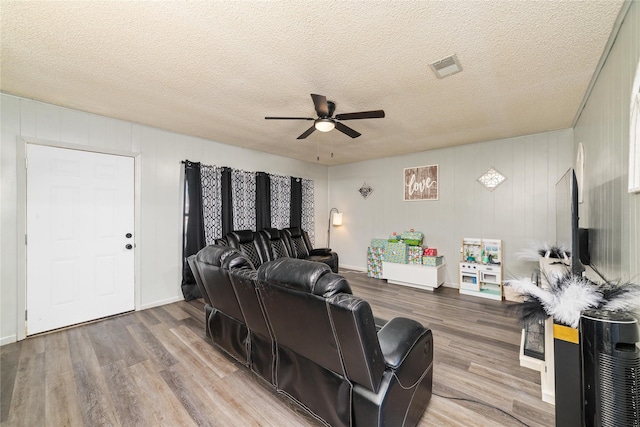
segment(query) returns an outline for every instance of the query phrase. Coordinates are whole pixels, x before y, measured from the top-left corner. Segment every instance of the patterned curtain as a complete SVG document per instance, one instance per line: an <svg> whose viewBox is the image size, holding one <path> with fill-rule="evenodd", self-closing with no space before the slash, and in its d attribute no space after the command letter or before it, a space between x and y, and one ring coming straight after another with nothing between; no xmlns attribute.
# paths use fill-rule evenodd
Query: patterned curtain
<svg viewBox="0 0 640 427"><path fill-rule="evenodd" d="M302 185L301 178L291 177L291 188L290 211L290 227L302 227L301 216L302 218Z"/></svg>
<svg viewBox="0 0 640 427"><path fill-rule="evenodd" d="M302 179L302 219L301 228L307 232L310 240L315 247L315 230L314 187L314 180Z"/></svg>
<svg viewBox="0 0 640 427"><path fill-rule="evenodd" d="M256 230L260 230L271 227L270 193L270 179L268 174L264 172L256 172L256 199L255 203L256 217Z"/></svg>
<svg viewBox="0 0 640 427"><path fill-rule="evenodd" d="M314 180L242 171L225 167L211 166L184 160L185 170L184 192L183 269L182 292L187 301L201 296L190 268L185 261L187 257L198 252L203 246L215 244L215 239L223 237L232 230L250 229L256 231L257 215L261 215L261 228L269 226L280 229L289 227L292 222L300 222L301 227L307 232L312 243L315 244L314 203ZM296 194L292 196L292 181L295 182ZM297 206L292 210L292 203ZM293 214L295 221L290 218Z"/></svg>
<svg viewBox="0 0 640 427"><path fill-rule="evenodd" d="M201 167L200 163L187 160L183 162L184 166L184 181L183 222L182 275L181 290L186 301L202 297L192 272L187 262L188 257L198 252L205 244L204 230L202 212L202 195L200 177L200 171Z"/></svg>
<svg viewBox="0 0 640 427"><path fill-rule="evenodd" d="M233 222L234 230L251 230L256 231L256 212L255 208L256 196L256 186L255 173L232 169L232 192Z"/></svg>
<svg viewBox="0 0 640 427"><path fill-rule="evenodd" d="M202 207L204 222L205 240L207 245L213 245L215 239L222 237L222 218L221 213L222 209L221 188L221 176L222 168L214 166L201 165L200 172L202 192Z"/></svg>
<svg viewBox="0 0 640 427"><path fill-rule="evenodd" d="M269 226L280 229L296 225L300 216L300 226L308 233L312 243L315 243L314 198L314 180L267 174L263 172L250 172L224 167L205 165L185 160L185 173L192 173L190 188L185 177L185 213L191 205L191 225L198 223L202 224L197 232L202 234L203 243L198 243L196 238L184 239L195 245L194 253L205 245L210 245L233 230L250 229L255 231ZM296 186L296 197L293 197L292 180ZM201 219L194 221L201 211ZM190 203L186 198L191 192ZM196 203L196 199L200 199L202 203ZM297 205L292 210L292 203ZM291 219L294 214L296 221Z"/></svg>
<svg viewBox="0 0 640 427"><path fill-rule="evenodd" d="M288 176L270 175L271 191L271 199L270 203L271 207L271 227L280 229L287 228L290 226L290 211L291 189L291 178Z"/></svg>

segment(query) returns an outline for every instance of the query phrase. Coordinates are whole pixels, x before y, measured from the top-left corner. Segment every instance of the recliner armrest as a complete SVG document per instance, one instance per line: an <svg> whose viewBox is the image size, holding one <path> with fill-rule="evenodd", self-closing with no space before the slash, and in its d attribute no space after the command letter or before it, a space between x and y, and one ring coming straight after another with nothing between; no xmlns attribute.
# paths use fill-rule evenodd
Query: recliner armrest
<svg viewBox="0 0 640 427"><path fill-rule="evenodd" d="M314 248L309 251L309 255L311 256L318 255L330 255L332 252L331 248Z"/></svg>
<svg viewBox="0 0 640 427"><path fill-rule="evenodd" d="M381 328L388 323L388 320L377 317L374 316L374 323L376 328L376 332L379 332Z"/></svg>
<svg viewBox="0 0 640 427"><path fill-rule="evenodd" d="M408 359L429 359L429 353L431 358L430 363L433 355L431 331L412 319L402 318L394 318L381 328L377 335L386 365L390 368L396 370Z"/></svg>

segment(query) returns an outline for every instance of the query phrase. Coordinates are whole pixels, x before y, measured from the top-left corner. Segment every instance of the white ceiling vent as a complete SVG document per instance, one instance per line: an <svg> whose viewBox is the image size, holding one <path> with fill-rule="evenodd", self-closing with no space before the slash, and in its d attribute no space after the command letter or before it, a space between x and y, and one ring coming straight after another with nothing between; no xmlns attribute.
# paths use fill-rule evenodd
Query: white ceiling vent
<svg viewBox="0 0 640 427"><path fill-rule="evenodd" d="M463 69L456 55L455 54L429 64L430 67L436 76L437 78L441 79L457 73Z"/></svg>

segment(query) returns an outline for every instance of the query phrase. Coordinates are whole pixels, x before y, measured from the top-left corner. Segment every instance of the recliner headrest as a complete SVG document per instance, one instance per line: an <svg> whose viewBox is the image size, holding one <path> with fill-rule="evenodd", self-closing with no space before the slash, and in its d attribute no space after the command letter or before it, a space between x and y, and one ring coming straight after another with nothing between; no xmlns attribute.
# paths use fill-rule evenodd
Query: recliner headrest
<svg viewBox="0 0 640 427"><path fill-rule="evenodd" d="M299 227L291 227L286 229L292 237L298 237L302 236L302 229Z"/></svg>
<svg viewBox="0 0 640 427"><path fill-rule="evenodd" d="M225 246L214 245L210 245L200 250L196 255L196 261L206 264L213 265L218 267L222 267L226 260L231 256L239 253L236 249Z"/></svg>
<svg viewBox="0 0 640 427"><path fill-rule="evenodd" d="M279 230L275 228L266 228L262 230L268 238L270 240L277 240L281 238L281 234Z"/></svg>
<svg viewBox="0 0 640 427"><path fill-rule="evenodd" d="M332 272L322 276L316 284L316 289L323 289L323 296L327 298L334 295L343 293L348 294L352 294L350 286L346 279L342 276L338 274Z"/></svg>
<svg viewBox="0 0 640 427"><path fill-rule="evenodd" d="M238 230L230 233L228 233L233 235L237 238L239 243L242 244L246 243L253 242L254 238L254 232L251 230Z"/></svg>
<svg viewBox="0 0 640 427"><path fill-rule="evenodd" d="M259 281L282 286L299 291L305 292L324 297L328 297L337 293L351 293L350 287L343 277L332 273L330 269L326 264L292 258L281 258L262 264L258 269L258 279Z"/></svg>
<svg viewBox="0 0 640 427"><path fill-rule="evenodd" d="M228 256L223 260L222 264L222 268L229 270L234 269L238 269L247 268L252 270L256 270L253 264L244 254L240 253L236 253L236 254Z"/></svg>

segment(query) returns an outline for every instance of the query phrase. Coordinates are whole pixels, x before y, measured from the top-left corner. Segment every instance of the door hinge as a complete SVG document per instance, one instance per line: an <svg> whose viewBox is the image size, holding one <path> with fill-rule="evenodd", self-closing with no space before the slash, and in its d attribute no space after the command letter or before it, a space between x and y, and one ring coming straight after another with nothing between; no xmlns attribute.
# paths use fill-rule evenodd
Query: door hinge
<svg viewBox="0 0 640 427"><path fill-rule="evenodd" d="M29 158L25 157L25 170L28 169L28 159Z"/></svg>
<svg viewBox="0 0 640 427"><path fill-rule="evenodd" d="M29 320L28 319L28 317L27 313L28 313L26 309L25 311L25 321Z"/></svg>
<svg viewBox="0 0 640 427"><path fill-rule="evenodd" d="M25 234L25 245L27 245L27 234Z"/></svg>

